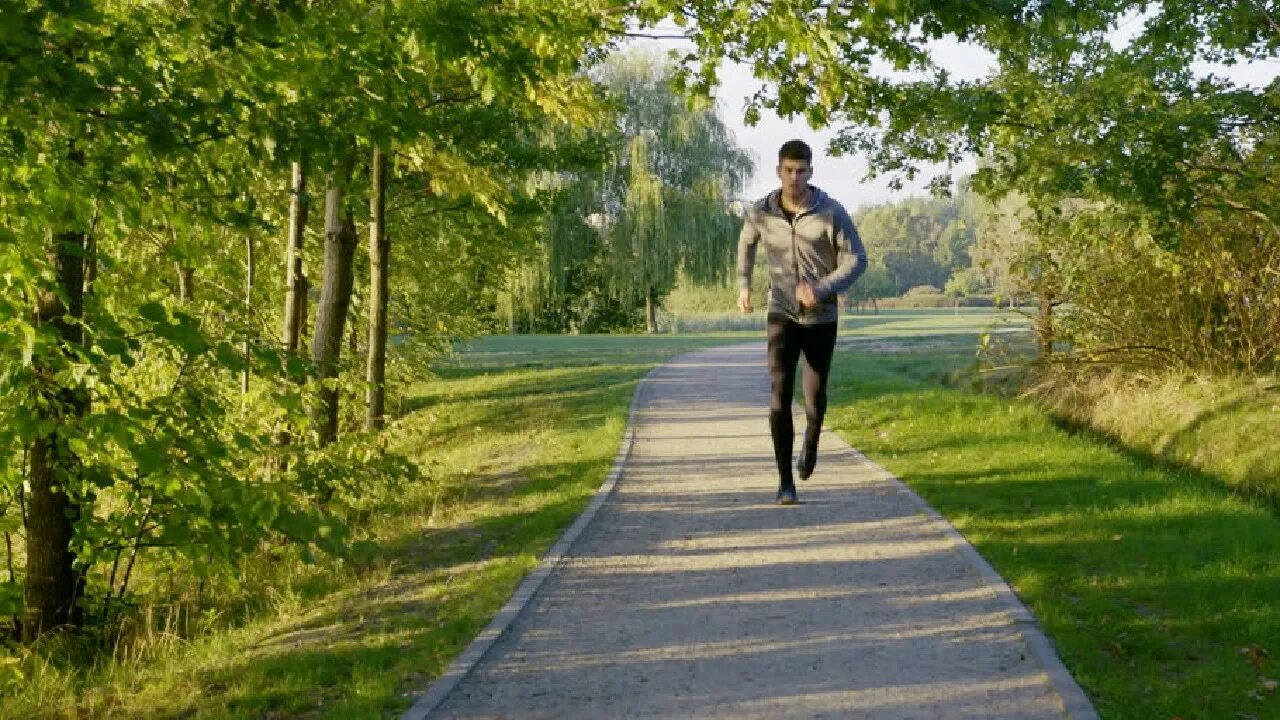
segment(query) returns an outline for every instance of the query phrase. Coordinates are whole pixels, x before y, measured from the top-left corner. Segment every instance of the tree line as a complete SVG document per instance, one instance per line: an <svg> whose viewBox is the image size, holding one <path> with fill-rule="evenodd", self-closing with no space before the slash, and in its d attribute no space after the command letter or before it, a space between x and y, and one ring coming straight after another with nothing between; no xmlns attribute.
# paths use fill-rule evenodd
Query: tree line
<svg viewBox="0 0 1280 720"><path fill-rule="evenodd" d="M545 249L557 221L583 196L577 177L607 177L613 219L656 218L664 206L708 206L722 178L685 165L686 196L647 195L652 155L673 168L679 158L618 142L626 96L590 73L625 34L631 9L604 2L382 2L51 3L6 1L0 33L0 264L5 272L0 314L0 528L5 540L0 612L25 641L57 628L112 625L132 605L139 575L190 578L195 593L265 546L284 552L354 553L349 522L379 489L414 480L421 470L384 450L396 386L456 338L490 328L514 270ZM615 287L636 277L649 295L662 284L660 227L632 223L633 269L611 268ZM678 131L709 145L718 127L692 112ZM638 202L644 213L619 212Z"/></svg>

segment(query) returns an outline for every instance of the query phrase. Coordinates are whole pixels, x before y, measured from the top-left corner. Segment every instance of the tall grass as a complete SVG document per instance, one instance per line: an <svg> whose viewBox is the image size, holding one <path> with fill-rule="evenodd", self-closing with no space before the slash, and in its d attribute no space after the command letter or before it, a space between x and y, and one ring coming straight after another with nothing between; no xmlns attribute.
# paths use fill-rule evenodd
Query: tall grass
<svg viewBox="0 0 1280 720"><path fill-rule="evenodd" d="M1211 475L1239 492L1263 497L1280 507L1280 398L1280 378L1272 376L1199 376L1181 372L1155 374L1118 370L1081 372L1067 369L1044 376L1030 391L1037 401L1074 426L1091 428L1119 445L1173 465L1194 468Z"/></svg>

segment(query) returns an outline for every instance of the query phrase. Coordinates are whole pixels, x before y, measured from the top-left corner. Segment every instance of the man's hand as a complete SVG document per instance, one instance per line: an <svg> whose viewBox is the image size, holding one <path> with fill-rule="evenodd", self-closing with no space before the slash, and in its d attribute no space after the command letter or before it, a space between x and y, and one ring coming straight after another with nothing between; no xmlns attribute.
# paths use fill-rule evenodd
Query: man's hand
<svg viewBox="0 0 1280 720"><path fill-rule="evenodd" d="M796 298L802 307L810 308L819 306L820 304L817 294L812 285L806 282L802 282L797 285L796 292Z"/></svg>
<svg viewBox="0 0 1280 720"><path fill-rule="evenodd" d="M751 313L753 309L751 304L750 295L750 291L745 289L740 291L740 294L738 300L738 307L742 313Z"/></svg>

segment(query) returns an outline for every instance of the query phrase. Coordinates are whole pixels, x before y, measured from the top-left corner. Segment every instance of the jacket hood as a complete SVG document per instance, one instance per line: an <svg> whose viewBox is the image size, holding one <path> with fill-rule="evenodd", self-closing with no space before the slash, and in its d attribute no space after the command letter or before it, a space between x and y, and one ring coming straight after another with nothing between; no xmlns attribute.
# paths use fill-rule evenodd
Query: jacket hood
<svg viewBox="0 0 1280 720"><path fill-rule="evenodd" d="M771 214L779 216L783 215L780 201L781 189L775 189L764 198L764 208ZM819 188L813 185L808 185L811 192L810 199L810 203L805 209L806 212L812 212L821 207L827 202L828 198L827 194Z"/></svg>

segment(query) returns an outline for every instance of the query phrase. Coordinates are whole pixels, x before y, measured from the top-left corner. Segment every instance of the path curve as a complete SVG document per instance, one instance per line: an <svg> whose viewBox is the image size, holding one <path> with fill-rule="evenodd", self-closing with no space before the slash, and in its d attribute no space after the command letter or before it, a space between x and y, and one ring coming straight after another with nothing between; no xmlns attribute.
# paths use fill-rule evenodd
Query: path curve
<svg viewBox="0 0 1280 720"><path fill-rule="evenodd" d="M636 390L629 428L609 478L593 502L485 631L402 718L435 718L882 718L891 720L1094 718L1098 717L1021 602L965 540L906 486L829 432L823 435L818 471L800 486L801 505L781 508L772 502L776 482L767 424L768 386L761 342L687 353L652 371Z"/></svg>

